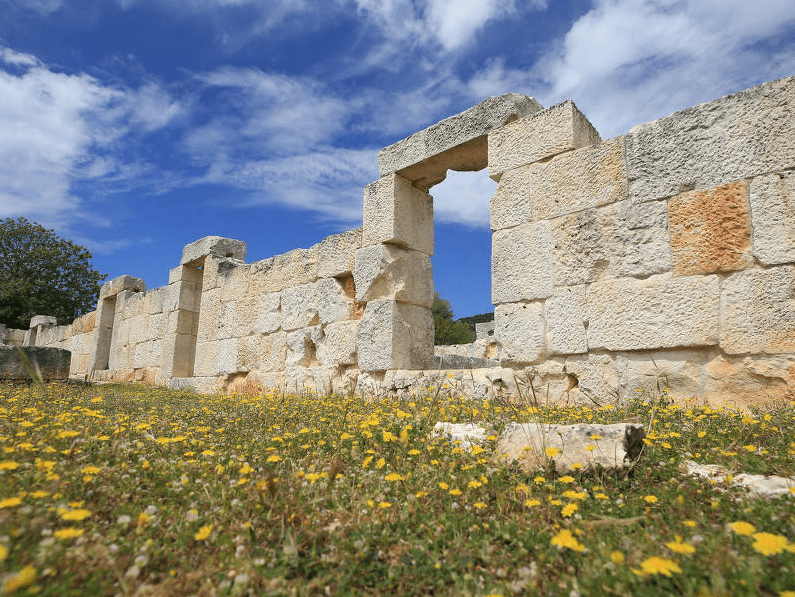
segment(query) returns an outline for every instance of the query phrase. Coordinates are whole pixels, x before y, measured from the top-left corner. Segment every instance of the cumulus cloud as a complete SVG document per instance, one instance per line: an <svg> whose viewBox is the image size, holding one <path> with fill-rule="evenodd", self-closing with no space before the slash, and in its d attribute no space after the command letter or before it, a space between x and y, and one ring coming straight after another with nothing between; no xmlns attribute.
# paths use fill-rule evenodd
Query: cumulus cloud
<svg viewBox="0 0 795 597"><path fill-rule="evenodd" d="M11 0L17 6L29 10L34 11L46 16L60 9L63 3L63 0Z"/></svg>
<svg viewBox="0 0 795 597"><path fill-rule="evenodd" d="M3 133L0 137L0 217L26 216L48 224L62 223L75 217L81 203L71 190L76 181L87 178L100 178L115 170L112 157L102 157L100 151L135 127L152 130L170 119L168 107L174 105L164 100L161 94L148 87L138 90L123 89L107 85L84 73L68 74L51 69L32 55L19 53L9 48L0 48L0 127ZM155 103L158 109L149 111Z"/></svg>
<svg viewBox="0 0 795 597"><path fill-rule="evenodd" d="M535 95L546 105L572 97L606 137L624 132L634 125L722 95L727 88L739 90L767 80L789 75L795 66L795 51L790 43L795 17L787 0L762 0L754 4L741 0L598 0L592 9L574 22L567 33L541 60L525 69L509 67L497 59L489 63L469 81L471 92L481 95L513 90ZM769 59L769 52L759 52L759 44L782 45L774 62Z"/></svg>
<svg viewBox="0 0 795 597"><path fill-rule="evenodd" d="M490 179L485 169L478 172L461 172L449 171L445 180L432 188L430 192L434 199L434 221L449 223L455 223L474 228L489 228L490 224L489 213L490 200L496 190L497 183Z"/></svg>

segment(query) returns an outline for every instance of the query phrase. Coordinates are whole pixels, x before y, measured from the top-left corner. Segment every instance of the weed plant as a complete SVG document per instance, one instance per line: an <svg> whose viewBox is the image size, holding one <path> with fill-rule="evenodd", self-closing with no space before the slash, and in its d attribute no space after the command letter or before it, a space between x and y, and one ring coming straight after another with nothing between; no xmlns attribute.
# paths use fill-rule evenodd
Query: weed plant
<svg viewBox="0 0 795 597"><path fill-rule="evenodd" d="M742 595L795 596L795 494L769 500L753 499L730 482L714 483L679 472L683 459L719 464L734 472L795 476L794 408L781 406L753 412L637 398L620 407L536 407L459 398L437 390L416 398L375 398L281 394L205 396L139 386L49 385L0 385L0 593L55 596L290 595ZM509 420L564 423L640 421L649 431L641 459L627 474L555 475L552 468L525 473L495 453L497 435ZM430 433L435 421L476 422L491 434L483 446L462 447Z"/></svg>

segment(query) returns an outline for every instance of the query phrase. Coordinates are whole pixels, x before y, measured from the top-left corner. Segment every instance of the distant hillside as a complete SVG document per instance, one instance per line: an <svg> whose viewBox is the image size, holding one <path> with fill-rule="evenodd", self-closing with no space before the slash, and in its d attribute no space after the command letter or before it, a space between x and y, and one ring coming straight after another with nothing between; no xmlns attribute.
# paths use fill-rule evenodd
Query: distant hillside
<svg viewBox="0 0 795 597"><path fill-rule="evenodd" d="M479 323L489 322L494 320L494 313L490 312L468 317L464 317L457 320L466 324L469 328L473 336L476 337L475 326L478 322Z"/></svg>

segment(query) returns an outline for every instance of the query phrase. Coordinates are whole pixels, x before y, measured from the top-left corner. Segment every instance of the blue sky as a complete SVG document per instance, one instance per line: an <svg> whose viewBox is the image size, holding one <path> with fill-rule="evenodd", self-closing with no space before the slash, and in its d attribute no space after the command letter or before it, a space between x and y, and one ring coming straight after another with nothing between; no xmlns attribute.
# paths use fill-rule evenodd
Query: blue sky
<svg viewBox="0 0 795 597"><path fill-rule="evenodd" d="M247 241L249 262L321 241L326 235L361 226L362 187L378 178L376 155L381 148L491 96L513 91L536 97L545 107L571 97L606 139L628 131L633 126L765 81L795 74L795 11L790 0L529 0L0 0L0 218L25 216L92 250L95 268L112 278L125 273L143 278L150 289L167 284L168 270L179 264L182 246L206 235L219 235ZM460 317L490 311L490 240L488 202L496 185L484 173L452 174L434 189L436 230L435 285Z"/></svg>

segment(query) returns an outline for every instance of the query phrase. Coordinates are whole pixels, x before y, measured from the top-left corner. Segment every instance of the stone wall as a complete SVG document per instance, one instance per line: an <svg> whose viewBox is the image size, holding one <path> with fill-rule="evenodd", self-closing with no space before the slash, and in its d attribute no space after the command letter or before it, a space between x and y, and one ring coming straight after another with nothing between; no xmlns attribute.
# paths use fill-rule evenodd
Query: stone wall
<svg viewBox="0 0 795 597"><path fill-rule="evenodd" d="M65 327L37 320L24 342L72 350L72 375L102 380L138 380L205 391L286 390L397 392L439 387L476 396L534 392L539 399L606 403L667 388L677 398L746 404L774 398L795 398L795 77L772 82L638 126L625 135L604 141L571 100L546 109L532 98L512 93L491 99L383 149L378 157L381 178L364 188L362 228L327 238L317 245L246 265L244 242L210 236L187 246L166 287L145 291L143 281L124 276L103 285L96 311ZM432 315L433 198L427 190L445 178L447 170L486 169L499 184L491 203L494 334L471 345L438 349L435 353L471 359L496 359L500 365L444 374L434 359Z"/></svg>

